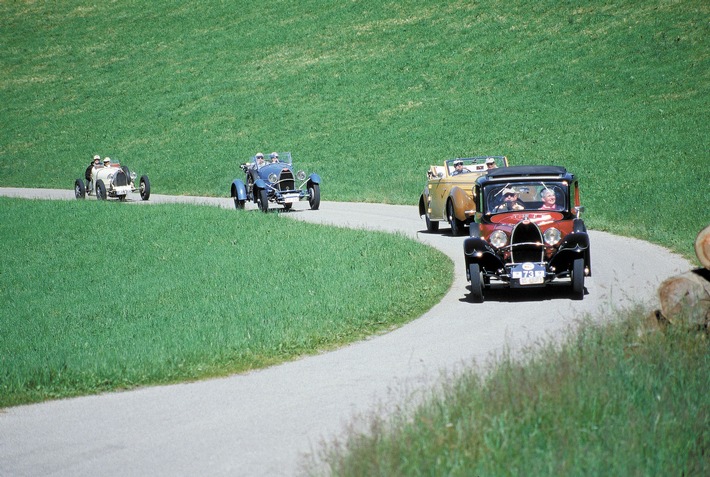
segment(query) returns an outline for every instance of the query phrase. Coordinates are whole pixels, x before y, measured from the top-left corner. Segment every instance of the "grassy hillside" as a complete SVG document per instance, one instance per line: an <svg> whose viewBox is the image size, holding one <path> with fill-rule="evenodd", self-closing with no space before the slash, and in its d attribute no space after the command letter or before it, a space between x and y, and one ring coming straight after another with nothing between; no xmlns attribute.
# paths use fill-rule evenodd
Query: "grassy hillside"
<svg viewBox="0 0 710 477"><path fill-rule="evenodd" d="M236 165L257 151L290 150L300 165L323 176L323 199L415 204L428 166L453 156L472 154L506 154L514 164L562 164L581 176L590 226L651 240L692 256L692 239L710 220L710 194L704 193L710 183L710 5L702 0L570 3L549 1L477 2L448 1L350 2L265 0L261 2L92 2L76 0L60 2L0 2L0 185L70 188L93 154L108 155L149 176L155 193L227 195L231 178L241 176Z"/></svg>

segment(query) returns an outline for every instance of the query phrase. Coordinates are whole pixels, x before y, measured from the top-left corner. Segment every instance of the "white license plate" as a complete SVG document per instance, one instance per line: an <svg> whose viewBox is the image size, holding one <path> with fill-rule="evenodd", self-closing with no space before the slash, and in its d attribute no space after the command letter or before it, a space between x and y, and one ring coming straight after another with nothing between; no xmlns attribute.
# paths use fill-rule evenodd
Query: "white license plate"
<svg viewBox="0 0 710 477"><path fill-rule="evenodd" d="M518 280L520 285L529 285L544 284L545 272L544 267L530 263L517 266L511 271L511 278Z"/></svg>
<svg viewBox="0 0 710 477"><path fill-rule="evenodd" d="M292 195L290 196L285 196L284 198L284 202L287 203L295 203L299 201L299 197L296 195Z"/></svg>

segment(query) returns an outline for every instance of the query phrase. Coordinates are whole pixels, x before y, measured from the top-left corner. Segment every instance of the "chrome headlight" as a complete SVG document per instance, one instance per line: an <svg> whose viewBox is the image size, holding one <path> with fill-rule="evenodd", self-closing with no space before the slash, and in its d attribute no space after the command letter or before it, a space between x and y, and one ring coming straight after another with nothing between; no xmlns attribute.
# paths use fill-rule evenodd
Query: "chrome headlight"
<svg viewBox="0 0 710 477"><path fill-rule="evenodd" d="M560 241L561 237L561 233L557 228L551 227L546 230L543 235L544 240L547 245L552 246L556 245Z"/></svg>
<svg viewBox="0 0 710 477"><path fill-rule="evenodd" d="M136 179L137 175L136 172L132 171L131 170L130 177L132 181Z"/></svg>
<svg viewBox="0 0 710 477"><path fill-rule="evenodd" d="M269 173L268 179L271 183L275 183L278 182L278 177L275 173L271 173L270 175Z"/></svg>
<svg viewBox="0 0 710 477"><path fill-rule="evenodd" d="M501 230L494 230L489 237L489 241L495 248L500 248L506 245L508 240L507 235Z"/></svg>
<svg viewBox="0 0 710 477"><path fill-rule="evenodd" d="M296 175L297 179L303 181L304 179L305 181L306 175L305 171L301 170L299 170Z"/></svg>

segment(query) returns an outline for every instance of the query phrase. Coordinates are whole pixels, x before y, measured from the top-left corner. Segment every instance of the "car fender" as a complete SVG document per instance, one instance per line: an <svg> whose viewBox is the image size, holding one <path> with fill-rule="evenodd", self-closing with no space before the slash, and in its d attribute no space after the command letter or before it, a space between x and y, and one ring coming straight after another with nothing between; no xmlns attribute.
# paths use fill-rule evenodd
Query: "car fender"
<svg viewBox="0 0 710 477"><path fill-rule="evenodd" d="M254 183L254 187L256 188L263 189L267 189L268 191L268 186L267 182L260 178L259 179L258 177Z"/></svg>
<svg viewBox="0 0 710 477"><path fill-rule="evenodd" d="M239 200L246 200L247 196L245 184L240 179L235 179L232 183L231 188L231 192L230 197L235 198Z"/></svg>
<svg viewBox="0 0 710 477"><path fill-rule="evenodd" d="M560 244L557 253L550 259L549 266L559 270L566 270L570 268L574 260L578 258L584 258L585 267L587 270L586 276L591 276L590 246L589 237L587 231L576 231L567 235Z"/></svg>
<svg viewBox="0 0 710 477"><path fill-rule="evenodd" d="M425 189L421 196L420 197L418 206L419 214L420 218L421 217L427 214L428 194L428 189L425 188Z"/></svg>
<svg viewBox="0 0 710 477"><path fill-rule="evenodd" d="M468 196L464 190L459 187L453 187L449 193L449 199L447 199L453 203L453 208L455 217L462 222L468 222L468 217L465 212L468 210L474 210L475 206L472 199Z"/></svg>
<svg viewBox="0 0 710 477"><path fill-rule="evenodd" d="M309 184L320 184L321 180L320 176L319 175L315 173L311 173L309 177Z"/></svg>
<svg viewBox="0 0 710 477"><path fill-rule="evenodd" d="M505 266L504 262L496 255L495 251L490 244L480 237L474 236L465 239L463 244L466 267L473 263L479 264L481 268L492 271L504 268Z"/></svg>

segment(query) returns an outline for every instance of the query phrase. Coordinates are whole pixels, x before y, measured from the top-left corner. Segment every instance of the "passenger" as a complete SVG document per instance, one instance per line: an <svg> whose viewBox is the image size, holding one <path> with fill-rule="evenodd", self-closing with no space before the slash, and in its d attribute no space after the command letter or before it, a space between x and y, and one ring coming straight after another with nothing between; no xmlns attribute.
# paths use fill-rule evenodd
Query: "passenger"
<svg viewBox="0 0 710 477"><path fill-rule="evenodd" d="M503 202L494 209L494 212L515 211L524 210L524 206L520 203L518 198L519 192L512 188L504 188L501 192L503 196Z"/></svg>
<svg viewBox="0 0 710 477"><path fill-rule="evenodd" d="M279 161L279 156L277 152L272 152L270 155L271 164L272 163L278 163Z"/></svg>
<svg viewBox="0 0 710 477"><path fill-rule="evenodd" d="M259 152L255 155L257 166L261 166L264 165L264 157L263 153Z"/></svg>
<svg viewBox="0 0 710 477"><path fill-rule="evenodd" d="M466 169L463 168L463 161L459 160L455 160L457 161L454 161L454 165L455 169L452 173L452 177L453 176L470 172Z"/></svg>
<svg viewBox="0 0 710 477"><path fill-rule="evenodd" d="M497 166L494 158L490 157L486 159L485 163L488 170L495 169L497 168Z"/></svg>
<svg viewBox="0 0 710 477"><path fill-rule="evenodd" d="M546 188L541 191L541 197L544 204L539 208L542 210L560 210L561 207L556 204L556 196L553 190Z"/></svg>
<svg viewBox="0 0 710 477"><path fill-rule="evenodd" d="M103 160L103 166L106 167L111 167L111 161L110 157L105 157Z"/></svg>

